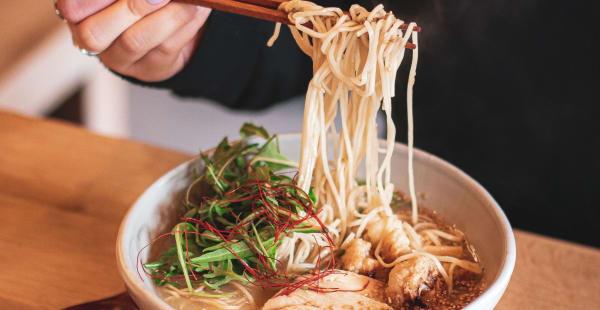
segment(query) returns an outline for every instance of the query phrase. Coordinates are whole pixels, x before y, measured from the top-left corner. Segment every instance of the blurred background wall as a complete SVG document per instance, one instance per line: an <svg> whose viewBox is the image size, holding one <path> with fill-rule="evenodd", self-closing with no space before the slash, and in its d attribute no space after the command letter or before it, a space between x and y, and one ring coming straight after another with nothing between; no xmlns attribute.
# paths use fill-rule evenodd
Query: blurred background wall
<svg viewBox="0 0 600 310"><path fill-rule="evenodd" d="M57 118L79 124L99 133L121 137L126 137L153 144L193 153L214 146L225 134L233 138L238 136L237 131L243 122L252 121L274 132L299 132L301 128L301 119L303 104L301 97L260 112L233 112L206 100L182 100L165 91L131 85L107 71L96 58L83 55L73 47L67 26L56 17L52 1L19 0L0 2L0 108L32 116Z"/></svg>

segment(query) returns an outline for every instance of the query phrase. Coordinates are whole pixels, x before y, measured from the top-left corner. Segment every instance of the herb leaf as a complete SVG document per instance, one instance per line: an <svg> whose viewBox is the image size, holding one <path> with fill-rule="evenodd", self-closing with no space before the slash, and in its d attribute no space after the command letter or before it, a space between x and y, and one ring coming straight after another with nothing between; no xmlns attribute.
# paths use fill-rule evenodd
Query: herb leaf
<svg viewBox="0 0 600 310"><path fill-rule="evenodd" d="M298 164L288 158L280 152L278 139L275 135L265 142L257 155L252 162L253 163L260 161L264 162L266 166L270 168L275 171L282 170L288 168L297 168Z"/></svg>
<svg viewBox="0 0 600 310"><path fill-rule="evenodd" d="M219 249L213 251L190 259L192 263L197 264L216 262L222 261L230 259L238 259L232 252L236 253L237 256L241 258L247 258L255 253L242 241L239 242L231 245L229 249L225 248L225 244ZM273 237L263 242L266 247L270 247L273 245L275 238Z"/></svg>
<svg viewBox="0 0 600 310"><path fill-rule="evenodd" d="M263 126L257 126L251 123L246 122L248 123L244 123L240 130L240 136L245 139L251 136L255 135L261 137L265 139L268 139L270 135L269 134Z"/></svg>

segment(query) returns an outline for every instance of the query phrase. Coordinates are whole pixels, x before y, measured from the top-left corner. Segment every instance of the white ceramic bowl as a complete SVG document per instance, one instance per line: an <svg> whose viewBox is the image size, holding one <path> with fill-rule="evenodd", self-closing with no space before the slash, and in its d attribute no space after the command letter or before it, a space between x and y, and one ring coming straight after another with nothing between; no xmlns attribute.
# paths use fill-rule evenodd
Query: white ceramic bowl
<svg viewBox="0 0 600 310"><path fill-rule="evenodd" d="M493 198L483 187L462 171L441 159L422 151L416 150L414 160L416 186L417 192L428 194L424 205L436 211L450 223L453 223L464 232L476 249L485 268L484 279L488 285L486 291L465 309L492 309L497 303L507 287L515 264L516 252L514 237L511 227L505 215ZM170 171L159 179L144 192L131 208L122 222L117 241L117 259L118 267L129 293L140 308L144 310L173 309L158 297L152 281L147 277L140 278L136 270L136 260L139 250L150 242L156 235L171 230L174 220L175 208L179 207L182 190L187 187L191 177L190 170L201 164L198 160L191 160ZM392 162L394 172L392 181L398 189L408 189L407 164L407 146L400 144L396 144ZM290 158L298 160L300 152L300 134L280 135L281 151ZM145 262L149 252L145 250L140 257Z"/></svg>

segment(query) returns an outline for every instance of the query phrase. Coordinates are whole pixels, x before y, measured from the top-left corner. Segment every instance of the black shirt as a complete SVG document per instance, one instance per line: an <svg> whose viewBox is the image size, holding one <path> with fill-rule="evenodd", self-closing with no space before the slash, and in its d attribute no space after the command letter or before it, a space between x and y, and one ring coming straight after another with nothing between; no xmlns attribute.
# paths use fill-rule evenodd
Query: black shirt
<svg viewBox="0 0 600 310"><path fill-rule="evenodd" d="M420 55L415 91L415 146L448 160L478 180L498 201L515 227L593 245L600 246L600 199L596 191L600 191L600 126L595 117L600 110L596 92L600 85L597 42L600 38L596 24L598 10L590 4L544 1L505 1L428 0L399 4L394 1L396 15L408 21L414 20L424 28L419 37ZM213 11L197 51L187 67L171 79L151 85L169 88L181 96L208 97L234 109L260 109L282 100L305 92L312 68L309 58L302 54L286 29L271 49L264 45L273 31L273 23ZM406 80L410 57L406 58L398 77L394 113L399 140L405 141L406 116L405 103ZM328 1L330 5L344 6L338 1Z"/></svg>

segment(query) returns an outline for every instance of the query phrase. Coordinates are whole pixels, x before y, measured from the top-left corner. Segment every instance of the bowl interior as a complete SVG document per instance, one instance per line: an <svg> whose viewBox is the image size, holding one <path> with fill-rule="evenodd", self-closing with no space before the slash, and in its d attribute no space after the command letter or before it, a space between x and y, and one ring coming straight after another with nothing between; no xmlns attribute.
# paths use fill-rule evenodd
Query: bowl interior
<svg viewBox="0 0 600 310"><path fill-rule="evenodd" d="M463 231L474 246L485 268L484 279L488 285L487 291L467 308L478 308L477 304L485 305L490 299L494 305L506 286L514 265L515 255L514 238L509 224L501 210L490 194L474 180L452 165L434 156L416 149L414 159L415 178L417 194L426 193L426 199L419 202L436 211L447 221ZM168 305L158 298L152 281L146 275L138 275L137 260L148 261L150 250L139 251L155 237L170 230L176 219L174 214L179 214L183 191L189 183L192 169L201 169L201 163L196 159L183 164L169 172L147 189L130 210L122 224L117 245L117 257L120 270L127 286L137 303L150 304L152 309L171 309ZM408 177L406 172L408 163L408 151L406 145L396 144L392 161L393 172L392 181L397 189L408 191ZM291 159L298 160L300 152L300 134L279 135L281 151Z"/></svg>

